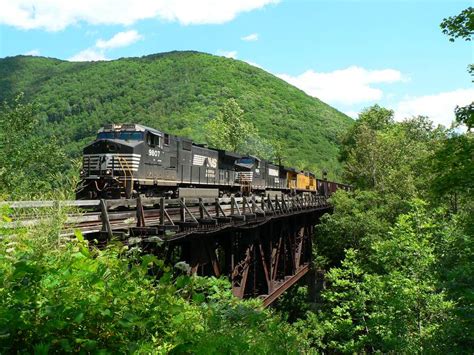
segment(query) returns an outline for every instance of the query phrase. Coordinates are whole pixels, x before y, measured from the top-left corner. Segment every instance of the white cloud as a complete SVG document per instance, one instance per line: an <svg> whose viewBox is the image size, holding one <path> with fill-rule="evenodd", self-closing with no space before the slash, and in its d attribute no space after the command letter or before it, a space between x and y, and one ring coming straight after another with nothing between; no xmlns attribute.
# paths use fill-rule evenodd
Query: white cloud
<svg viewBox="0 0 474 355"><path fill-rule="evenodd" d="M89 37L95 36L100 32L97 30L87 30L85 33L86 36L91 36Z"/></svg>
<svg viewBox="0 0 474 355"><path fill-rule="evenodd" d="M89 61L108 60L105 55L106 51L114 48L123 47L127 46L143 38L136 30L132 30L124 32L120 32L114 35L111 39L107 40L100 39L96 41L95 46L86 49L78 53L72 57L67 60L72 61Z"/></svg>
<svg viewBox="0 0 474 355"><path fill-rule="evenodd" d="M215 55L222 56L229 58L236 59L237 55L237 51L228 51L218 50Z"/></svg>
<svg viewBox="0 0 474 355"><path fill-rule="evenodd" d="M259 38L259 34L257 33L253 33L246 36L242 37L241 36L241 40L246 41L257 41Z"/></svg>
<svg viewBox="0 0 474 355"><path fill-rule="evenodd" d="M395 111L395 119L399 121L412 116L421 115L427 116L436 124L441 124L449 128L454 118L454 110L457 105L462 106L468 105L470 103L474 100L474 89L459 89L453 91L404 99L397 104Z"/></svg>
<svg viewBox="0 0 474 355"><path fill-rule="evenodd" d="M83 0L79 1L71 0L0 0L0 24L8 25L23 29L44 29L50 31L56 31L61 30L71 25L83 22L94 25L107 24L131 25L139 20L157 18L168 21L178 22L185 25L198 24L220 24L233 20L238 14L262 8L269 4L279 3L279 0L149 0Z"/></svg>
<svg viewBox="0 0 474 355"><path fill-rule="evenodd" d="M102 49L109 49L127 46L143 38L136 30L131 30L124 32L120 32L114 35L111 39L107 40L99 39L96 43L96 47Z"/></svg>
<svg viewBox="0 0 474 355"><path fill-rule="evenodd" d="M343 113L350 117L354 119L357 119L358 117L359 112L355 111L344 111Z"/></svg>
<svg viewBox="0 0 474 355"><path fill-rule="evenodd" d="M35 49L31 50L27 52L24 53L24 55L37 56L38 56L40 55L40 51L38 49Z"/></svg>
<svg viewBox="0 0 474 355"><path fill-rule="evenodd" d="M329 103L352 104L372 101L381 99L383 95L382 90L371 85L373 84L390 83L399 82L405 80L400 71L392 69L374 70L370 70L355 66L351 66L347 68L326 73L309 70L297 76L293 76L285 74L278 74L277 76L304 91L308 94Z"/></svg>
<svg viewBox="0 0 474 355"><path fill-rule="evenodd" d="M93 48L88 48L76 54L72 57L67 60L75 62L82 61L95 61L108 60L105 56L104 52L101 50L97 50Z"/></svg>

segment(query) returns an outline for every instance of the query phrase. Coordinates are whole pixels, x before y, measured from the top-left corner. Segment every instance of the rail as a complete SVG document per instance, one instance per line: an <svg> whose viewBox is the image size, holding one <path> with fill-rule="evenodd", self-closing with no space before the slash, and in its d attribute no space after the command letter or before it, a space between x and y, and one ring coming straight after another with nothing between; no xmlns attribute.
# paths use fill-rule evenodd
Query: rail
<svg viewBox="0 0 474 355"><path fill-rule="evenodd" d="M258 196L244 197L168 199L162 198L147 198L104 200L40 201L8 201L0 202L0 207L6 206L10 208L12 221L3 224L3 228L15 228L30 227L44 222L51 218L48 214L41 213L41 209L54 208L70 208L74 211L67 213L62 236L73 236L76 229L81 230L84 234L105 233L111 237L116 232L134 234L139 233L172 236L176 237L191 230L204 228L208 231L213 229L219 229L226 225L260 222L278 216L293 214L315 209L328 209L330 206L325 196L312 195L302 196L268 195L264 197Z"/></svg>

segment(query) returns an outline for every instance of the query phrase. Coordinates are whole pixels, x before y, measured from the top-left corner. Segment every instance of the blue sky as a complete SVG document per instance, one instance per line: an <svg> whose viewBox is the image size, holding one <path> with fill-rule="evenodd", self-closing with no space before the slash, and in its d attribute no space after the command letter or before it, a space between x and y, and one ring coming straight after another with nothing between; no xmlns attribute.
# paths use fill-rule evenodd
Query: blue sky
<svg viewBox="0 0 474 355"><path fill-rule="evenodd" d="M48 0L0 0L0 57L27 54L58 58L66 60L107 60L123 57L138 56L174 50L195 50L231 57L248 62L274 74L314 96L355 117L362 108L377 103L395 110L397 119L419 114L428 115L437 123L450 124L455 106L467 104L474 99L474 88L465 67L473 61L473 48L470 42L458 41L451 43L438 27L444 17L454 15L473 4L469 1L453 0L313 0L134 0L84 0L78 1Z"/></svg>

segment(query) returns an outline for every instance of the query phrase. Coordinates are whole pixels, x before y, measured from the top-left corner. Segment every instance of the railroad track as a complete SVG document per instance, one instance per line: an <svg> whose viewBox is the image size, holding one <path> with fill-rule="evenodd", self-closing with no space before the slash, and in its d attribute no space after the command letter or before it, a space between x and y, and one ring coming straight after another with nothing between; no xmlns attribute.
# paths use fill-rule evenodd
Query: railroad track
<svg viewBox="0 0 474 355"><path fill-rule="evenodd" d="M274 216L293 214L310 209L321 209L330 208L326 197L314 195L289 197L283 195L263 196L233 198L196 198L184 199L146 198L111 200L40 201L10 201L0 202L0 207L6 206L10 208L12 221L3 223L3 228L10 229L31 227L53 221L55 211L63 211L64 224L61 236L73 236L75 230L80 230L84 235L102 233L113 234L117 232L133 233L138 234L140 230L148 235L154 231L173 239L192 229L200 228L205 230L221 228L225 225L242 225L255 223Z"/></svg>

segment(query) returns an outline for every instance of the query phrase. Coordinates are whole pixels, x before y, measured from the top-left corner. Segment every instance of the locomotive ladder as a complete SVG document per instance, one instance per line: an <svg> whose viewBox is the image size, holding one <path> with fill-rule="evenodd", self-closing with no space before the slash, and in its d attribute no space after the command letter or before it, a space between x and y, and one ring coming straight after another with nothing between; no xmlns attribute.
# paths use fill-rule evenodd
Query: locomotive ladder
<svg viewBox="0 0 474 355"><path fill-rule="evenodd" d="M124 157L118 156L118 160L122 171L124 175L123 185L125 192L126 198L131 198L133 187L133 174L128 162Z"/></svg>

